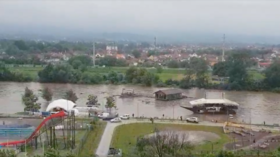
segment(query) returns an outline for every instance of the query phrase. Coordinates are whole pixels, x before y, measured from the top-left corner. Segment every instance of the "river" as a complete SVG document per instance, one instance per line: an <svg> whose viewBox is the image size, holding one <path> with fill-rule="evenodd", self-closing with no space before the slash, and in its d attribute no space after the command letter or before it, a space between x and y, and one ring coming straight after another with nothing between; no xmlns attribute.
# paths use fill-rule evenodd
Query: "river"
<svg viewBox="0 0 280 157"><path fill-rule="evenodd" d="M79 99L76 103L79 106L86 106L87 98L89 94L97 95L100 103L105 104L105 97L109 95L117 95L121 94L123 88L128 89L134 89L135 92L140 93L151 95L160 88L123 85L88 85L66 84L51 84L29 83L0 82L0 93L1 113L14 113L23 111L24 106L21 102L21 97L24 92L25 86L31 89L39 96L41 95L40 88L49 87L54 92L54 99L62 98L67 90L72 89L77 95ZM134 113L136 115L150 117L162 117L163 113L167 117L173 118L173 117L177 118L180 116L186 117L193 116L197 116L201 119L208 120L225 120L228 116L214 115L194 115L191 111L181 108L180 105L189 105L189 101L198 98L205 97L205 92L208 98L222 98L222 91L215 90L193 89L188 90L183 90L185 95L187 95L192 98L166 102L160 101L156 101L151 98L124 98L126 99L117 98L116 102L119 114L130 114ZM278 124L280 119L280 96L279 94L267 92L225 91L225 98L238 102L240 106L235 117L237 121L243 121L247 123L252 122L250 123L259 124L265 122L268 124ZM39 101L42 105L42 111L46 108L47 104L40 96ZM151 103L146 103L147 100Z"/></svg>

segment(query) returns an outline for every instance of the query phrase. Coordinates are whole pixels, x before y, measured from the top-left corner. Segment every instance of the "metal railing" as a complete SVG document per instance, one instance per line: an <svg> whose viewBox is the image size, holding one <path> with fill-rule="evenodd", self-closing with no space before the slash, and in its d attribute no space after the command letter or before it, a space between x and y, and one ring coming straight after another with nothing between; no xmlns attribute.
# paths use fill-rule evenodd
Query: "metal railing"
<svg viewBox="0 0 280 157"><path fill-rule="evenodd" d="M88 141L88 136L91 130L92 132L93 128L92 129L91 125L89 125L88 128L87 128L85 133L79 141L79 143L75 150L75 154L78 155L79 155L79 154L82 150L84 146L84 145L86 142L87 139Z"/></svg>

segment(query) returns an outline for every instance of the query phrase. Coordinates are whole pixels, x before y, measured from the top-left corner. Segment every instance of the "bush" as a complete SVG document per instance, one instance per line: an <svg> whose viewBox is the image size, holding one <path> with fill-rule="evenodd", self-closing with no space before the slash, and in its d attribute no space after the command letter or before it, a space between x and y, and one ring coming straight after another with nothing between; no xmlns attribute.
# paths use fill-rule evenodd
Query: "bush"
<svg viewBox="0 0 280 157"><path fill-rule="evenodd" d="M166 87L166 84L164 83L160 80L156 85L158 87Z"/></svg>

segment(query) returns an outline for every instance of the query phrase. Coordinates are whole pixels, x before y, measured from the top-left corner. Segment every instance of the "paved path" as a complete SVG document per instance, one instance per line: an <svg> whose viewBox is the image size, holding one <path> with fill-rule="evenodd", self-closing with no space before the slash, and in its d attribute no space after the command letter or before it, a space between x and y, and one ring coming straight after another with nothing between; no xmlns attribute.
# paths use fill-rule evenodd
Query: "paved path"
<svg viewBox="0 0 280 157"><path fill-rule="evenodd" d="M115 128L120 125L134 123L151 123L150 121L146 120L125 120L121 122L123 123L112 123L108 122L105 129L98 147L96 153L97 156L98 154L98 157L106 157L109 149L114 131ZM177 124L192 125L196 125L213 126L217 126L221 127L224 125L221 123L202 122L201 123L197 124L192 124L184 122L174 121L175 122L167 121L157 121L154 123L172 124Z"/></svg>
<svg viewBox="0 0 280 157"><path fill-rule="evenodd" d="M107 157L107 155L111 142L114 131L115 128L120 125L134 123L152 123L148 120L138 120L132 119L130 120L123 120L122 123L112 123L108 122L105 129L98 147L96 153L97 156L98 154L98 157ZM224 123L216 123L205 121L203 121L197 124L188 123L184 121L178 121L160 120L156 120L155 123L169 124L173 124L192 125L198 125L207 127L208 126L212 126L223 127ZM274 129L266 127L254 126L252 126L252 129L259 129L263 128L273 130L278 130L279 132L279 128L274 128Z"/></svg>

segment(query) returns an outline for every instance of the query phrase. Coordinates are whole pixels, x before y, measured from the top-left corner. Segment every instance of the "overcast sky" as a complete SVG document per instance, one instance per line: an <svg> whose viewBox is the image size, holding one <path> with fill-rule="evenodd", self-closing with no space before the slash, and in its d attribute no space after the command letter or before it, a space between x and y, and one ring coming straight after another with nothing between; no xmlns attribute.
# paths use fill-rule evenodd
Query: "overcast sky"
<svg viewBox="0 0 280 157"><path fill-rule="evenodd" d="M17 26L48 27L53 27L61 29L68 29L89 31L120 32L150 32L154 31L163 32L196 32L219 33L223 33L251 35L280 36L280 0L118 0L62 0L50 0L46 1L32 0L0 0L0 24Z"/></svg>

